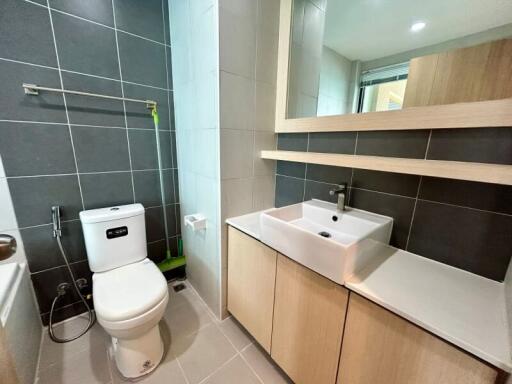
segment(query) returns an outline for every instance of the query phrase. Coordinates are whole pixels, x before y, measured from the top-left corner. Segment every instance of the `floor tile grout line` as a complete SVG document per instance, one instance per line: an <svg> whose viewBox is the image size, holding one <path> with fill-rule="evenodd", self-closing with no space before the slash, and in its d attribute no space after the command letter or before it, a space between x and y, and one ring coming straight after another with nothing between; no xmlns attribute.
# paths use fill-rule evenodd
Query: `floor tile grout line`
<svg viewBox="0 0 512 384"><path fill-rule="evenodd" d="M261 379L255 370L251 365L245 358L242 353L242 352L253 344L253 341L250 341L250 343L239 350L232 341L229 337L220 326L220 323L232 317L233 316L231 316L216 324L215 324L217 328L224 336L228 341L236 352L237 352L236 355L240 356L240 357L249 368L256 377L261 383L262 384L264 384L263 380Z"/></svg>
<svg viewBox="0 0 512 384"><path fill-rule="evenodd" d="M68 108L67 107L67 103L66 94L62 95L66 117L73 155L76 170L76 174L78 183L79 191L82 205L82 209L86 209L85 208L83 193L82 188L80 180L78 164L76 153L70 121ZM55 30L51 10L49 4L49 0L46 0L48 11L51 30L56 58L60 83L63 90L64 86L63 79L61 69Z"/></svg>
<svg viewBox="0 0 512 384"><path fill-rule="evenodd" d="M125 96L123 82L122 68L120 56L120 52L118 38L118 34L116 26L116 18L114 0L111 0L111 4L113 13L113 18L115 39L116 45L116 51L118 62L118 66L119 74L121 82L121 94L124 99ZM127 145L129 162L130 168L130 172L132 187L132 194L134 203L137 201L136 196L133 169L129 132L127 129L126 133ZM125 100L122 101L123 105L124 117L125 127L128 128L127 112L126 108L126 104Z"/></svg>
<svg viewBox="0 0 512 384"><path fill-rule="evenodd" d="M217 373L220 371L238 356L238 353L235 353L233 356L223 363L207 376L205 378L198 382L198 384L203 384Z"/></svg>

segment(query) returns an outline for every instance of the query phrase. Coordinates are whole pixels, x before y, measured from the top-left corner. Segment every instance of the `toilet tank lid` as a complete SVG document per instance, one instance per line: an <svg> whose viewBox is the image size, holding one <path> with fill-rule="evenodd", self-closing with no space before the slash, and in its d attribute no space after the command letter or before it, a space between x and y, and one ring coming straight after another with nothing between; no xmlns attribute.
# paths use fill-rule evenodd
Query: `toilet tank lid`
<svg viewBox="0 0 512 384"><path fill-rule="evenodd" d="M142 204L136 203L138 204L133 204L110 207L104 208L81 211L79 215L81 222L86 224L102 222L123 219L144 214L144 208Z"/></svg>

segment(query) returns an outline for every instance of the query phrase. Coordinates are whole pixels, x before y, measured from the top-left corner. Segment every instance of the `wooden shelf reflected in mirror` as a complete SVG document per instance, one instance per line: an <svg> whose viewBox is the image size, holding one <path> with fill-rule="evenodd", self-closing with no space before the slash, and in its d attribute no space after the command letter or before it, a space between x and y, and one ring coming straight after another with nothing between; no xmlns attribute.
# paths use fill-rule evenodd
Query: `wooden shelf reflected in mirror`
<svg viewBox="0 0 512 384"><path fill-rule="evenodd" d="M401 158L323 153L302 152L275 150L265 150L261 152L261 159L277 160L353 168L389 172L453 179L508 185L512 185L512 165L435 160L430 160L407 158Z"/></svg>

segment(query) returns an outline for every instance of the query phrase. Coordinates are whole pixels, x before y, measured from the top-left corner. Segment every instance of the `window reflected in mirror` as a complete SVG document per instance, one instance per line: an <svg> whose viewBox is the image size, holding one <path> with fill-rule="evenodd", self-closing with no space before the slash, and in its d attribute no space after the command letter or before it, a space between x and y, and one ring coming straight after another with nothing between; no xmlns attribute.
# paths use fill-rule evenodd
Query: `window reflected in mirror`
<svg viewBox="0 0 512 384"><path fill-rule="evenodd" d="M293 7L288 80L287 117L294 118L396 110L403 108L500 99L512 97L512 1L494 0L392 0L293 0Z"/></svg>

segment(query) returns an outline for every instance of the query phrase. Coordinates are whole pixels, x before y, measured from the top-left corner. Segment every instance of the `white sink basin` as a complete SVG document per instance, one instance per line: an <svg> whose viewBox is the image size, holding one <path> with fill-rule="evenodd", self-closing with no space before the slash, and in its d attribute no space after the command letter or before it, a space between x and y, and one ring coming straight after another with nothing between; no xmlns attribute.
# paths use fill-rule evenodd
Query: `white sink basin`
<svg viewBox="0 0 512 384"><path fill-rule="evenodd" d="M317 200L309 201L263 212L260 217L261 231L261 240L265 243L279 252L339 284L343 284L345 280L360 268L368 263L382 244L388 244L390 238L393 222L392 218L356 209L350 208L346 211L338 212L335 204Z"/></svg>

